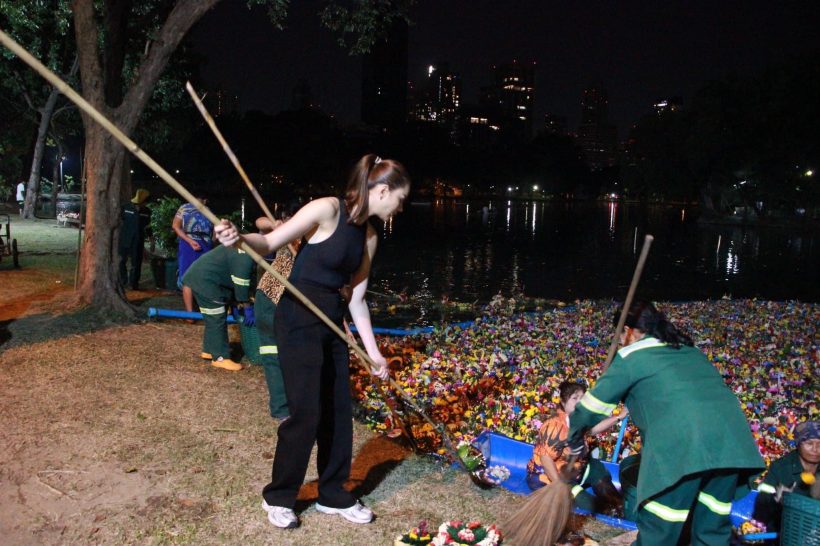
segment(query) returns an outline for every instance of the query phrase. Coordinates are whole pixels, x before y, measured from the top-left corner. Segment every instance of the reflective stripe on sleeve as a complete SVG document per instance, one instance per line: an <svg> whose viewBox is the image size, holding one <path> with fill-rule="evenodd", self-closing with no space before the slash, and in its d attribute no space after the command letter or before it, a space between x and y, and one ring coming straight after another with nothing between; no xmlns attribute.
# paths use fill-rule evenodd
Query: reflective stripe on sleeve
<svg viewBox="0 0 820 546"><path fill-rule="evenodd" d="M216 308L208 308L200 307L200 312L204 315L218 315L226 313L226 309L224 305Z"/></svg>
<svg viewBox="0 0 820 546"><path fill-rule="evenodd" d="M238 277L234 275L231 275L231 280L232 278L233 283L239 286L250 286L250 279L245 279Z"/></svg>
<svg viewBox="0 0 820 546"><path fill-rule="evenodd" d="M728 516L731 511L731 503L723 502L718 500L714 497L704 492L700 492L698 496L698 502L706 506L711 511L719 515Z"/></svg>
<svg viewBox="0 0 820 546"><path fill-rule="evenodd" d="M260 355L267 354L278 354L278 346L276 345L267 345L265 346L261 346L259 347L259 351Z"/></svg>
<svg viewBox="0 0 820 546"><path fill-rule="evenodd" d="M579 403L587 409L592 412L608 416L612 413L616 406L615 404L609 404L602 401L593 396L589 390L583 396Z"/></svg>
<svg viewBox="0 0 820 546"><path fill-rule="evenodd" d="M685 522L688 516L689 510L682 510L670 508L655 501L650 501L643 506L642 509L646 510L662 520L670 522L679 523Z"/></svg>
<svg viewBox="0 0 820 546"><path fill-rule="evenodd" d="M774 486L765 483L761 483L758 487L757 489L759 493L775 494L776 490Z"/></svg>
<svg viewBox="0 0 820 546"><path fill-rule="evenodd" d="M583 491L583 487L579 485L574 485L571 490L572 494L573 497L577 497L578 494Z"/></svg>

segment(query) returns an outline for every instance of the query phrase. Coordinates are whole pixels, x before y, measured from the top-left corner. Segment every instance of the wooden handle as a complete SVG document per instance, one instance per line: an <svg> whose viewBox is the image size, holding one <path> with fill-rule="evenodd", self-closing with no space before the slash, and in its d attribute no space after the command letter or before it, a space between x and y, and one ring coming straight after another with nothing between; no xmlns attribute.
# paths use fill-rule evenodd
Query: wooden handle
<svg viewBox="0 0 820 546"><path fill-rule="evenodd" d="M611 363L615 355L620 338L621 333L624 326L627 314L630 307L640 279L647 257L650 247L654 239L652 235L646 234L643 245L624 304L620 315L615 334L611 343L604 366L604 372Z"/></svg>
<svg viewBox="0 0 820 546"><path fill-rule="evenodd" d="M190 82L186 82L186 88L194 103L219 142L228 157L238 172L240 176L270 222L274 227L276 222L271 212L258 192L225 139L221 133L212 117L209 113L193 88Z"/></svg>

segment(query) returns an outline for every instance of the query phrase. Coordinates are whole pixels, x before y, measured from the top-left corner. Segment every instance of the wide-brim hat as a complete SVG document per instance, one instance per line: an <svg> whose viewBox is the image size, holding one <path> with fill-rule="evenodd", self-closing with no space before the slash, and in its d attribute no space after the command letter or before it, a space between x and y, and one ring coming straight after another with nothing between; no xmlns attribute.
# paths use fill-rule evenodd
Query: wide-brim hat
<svg viewBox="0 0 820 546"><path fill-rule="evenodd" d="M145 189L137 189L135 195L130 201L134 204L142 204L146 200L147 200L150 195L149 191Z"/></svg>

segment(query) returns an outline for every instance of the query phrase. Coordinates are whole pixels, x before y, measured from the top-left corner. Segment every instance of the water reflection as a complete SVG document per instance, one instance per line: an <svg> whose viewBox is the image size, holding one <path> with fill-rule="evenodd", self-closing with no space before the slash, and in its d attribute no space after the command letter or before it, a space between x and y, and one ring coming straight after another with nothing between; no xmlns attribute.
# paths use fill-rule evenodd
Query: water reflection
<svg viewBox="0 0 820 546"><path fill-rule="evenodd" d="M609 202L609 229L610 239L614 240L615 236L615 221L618 203L614 202Z"/></svg>
<svg viewBox="0 0 820 546"><path fill-rule="evenodd" d="M486 301L500 291L522 290L529 296L571 301L577 298L623 298L632 274L643 234L652 233L655 237L640 287L640 297L665 300L717 298L723 296L820 301L820 254L815 243L816 232L786 229L767 229L736 226L702 226L697 223L698 209L675 206L644 207L622 203L567 203L503 201L465 201L410 202L402 213L384 224L371 282L385 293L397 293L405 289L413 296L439 301L445 293L454 301ZM256 204L249 200L242 210L251 219Z"/></svg>

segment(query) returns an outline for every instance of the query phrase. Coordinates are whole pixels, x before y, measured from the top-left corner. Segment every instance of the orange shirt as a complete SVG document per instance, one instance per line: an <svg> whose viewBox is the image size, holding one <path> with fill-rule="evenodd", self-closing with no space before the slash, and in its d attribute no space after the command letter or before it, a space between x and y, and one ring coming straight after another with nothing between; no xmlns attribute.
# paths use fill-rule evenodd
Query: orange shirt
<svg viewBox="0 0 820 546"><path fill-rule="evenodd" d="M569 452L567 447L559 451L556 446L567 439L569 431L569 419L567 415L562 409L558 409L554 415L542 424L537 437L532 459L528 462L527 471L532 474L543 474L544 470L541 464L541 457L546 456L553 460L559 472L567 463L566 456ZM583 467L584 461L577 460L575 466Z"/></svg>

